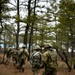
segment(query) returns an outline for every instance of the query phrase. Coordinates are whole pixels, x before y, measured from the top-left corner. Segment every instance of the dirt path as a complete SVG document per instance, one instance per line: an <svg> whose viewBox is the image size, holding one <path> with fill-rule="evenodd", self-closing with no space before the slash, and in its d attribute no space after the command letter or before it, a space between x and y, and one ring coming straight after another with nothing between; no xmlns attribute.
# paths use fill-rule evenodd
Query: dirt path
<svg viewBox="0 0 75 75"><path fill-rule="evenodd" d="M15 67L11 64L8 65L0 64L0 75L33 75L33 74L29 65L30 65L29 62L26 64L25 71L23 72L21 72ZM42 75L42 72L40 70L39 75Z"/></svg>
<svg viewBox="0 0 75 75"><path fill-rule="evenodd" d="M31 66L29 62L27 60L25 70L24 72L20 72L15 66L14 68L12 61L9 65L1 64L0 65L0 75L33 75L32 71L30 66ZM59 72L58 70L57 75L75 75L75 70L73 70L70 72L66 71L65 69L61 70L59 68ZM42 70L40 70L39 73L39 75L42 75ZM0 58L1 60L1 56L0 54Z"/></svg>
<svg viewBox="0 0 75 75"><path fill-rule="evenodd" d="M31 68L30 62L28 61L26 62L25 71L24 72L20 72L19 69L16 69L18 68L14 66L11 58L9 65L8 63L8 65L2 64L0 64L0 75L33 75ZM3 60L2 59L3 55L0 54L0 60ZM43 72L39 71L39 75L42 75L42 73ZM0 62L1 62L2 61L0 61Z"/></svg>

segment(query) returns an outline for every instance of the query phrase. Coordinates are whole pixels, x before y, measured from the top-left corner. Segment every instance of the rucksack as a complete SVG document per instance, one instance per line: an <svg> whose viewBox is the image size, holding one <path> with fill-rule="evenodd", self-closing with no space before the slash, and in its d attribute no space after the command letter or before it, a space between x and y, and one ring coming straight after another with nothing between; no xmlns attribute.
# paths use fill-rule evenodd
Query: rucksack
<svg viewBox="0 0 75 75"><path fill-rule="evenodd" d="M49 54L48 52L47 58L47 62L46 63L47 67L56 68L57 66L57 61L55 61L56 57L55 52L50 52Z"/></svg>
<svg viewBox="0 0 75 75"><path fill-rule="evenodd" d="M41 58L42 60L40 52L36 52L32 54L32 59L31 57L32 64L33 66L38 67L39 67L41 63Z"/></svg>

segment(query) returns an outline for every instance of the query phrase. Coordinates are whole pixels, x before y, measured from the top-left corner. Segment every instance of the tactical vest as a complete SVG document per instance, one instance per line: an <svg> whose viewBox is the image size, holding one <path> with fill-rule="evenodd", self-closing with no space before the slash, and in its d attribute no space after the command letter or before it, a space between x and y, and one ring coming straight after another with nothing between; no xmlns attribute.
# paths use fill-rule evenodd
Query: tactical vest
<svg viewBox="0 0 75 75"><path fill-rule="evenodd" d="M40 52L36 52L32 54L32 59L31 59L33 67L34 66L39 67L41 63L41 56Z"/></svg>
<svg viewBox="0 0 75 75"><path fill-rule="evenodd" d="M51 51L47 54L47 58L46 67L53 68L57 68L57 57L55 53L54 52L53 50L51 53Z"/></svg>
<svg viewBox="0 0 75 75"><path fill-rule="evenodd" d="M19 56L20 59L25 59L26 57L26 53L25 48L24 50L20 51Z"/></svg>

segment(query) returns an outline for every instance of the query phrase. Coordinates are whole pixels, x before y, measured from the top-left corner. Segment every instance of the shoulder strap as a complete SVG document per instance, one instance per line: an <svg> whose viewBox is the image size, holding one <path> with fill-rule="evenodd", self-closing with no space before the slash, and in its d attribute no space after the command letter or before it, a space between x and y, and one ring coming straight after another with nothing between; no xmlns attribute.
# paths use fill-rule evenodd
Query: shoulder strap
<svg viewBox="0 0 75 75"><path fill-rule="evenodd" d="M50 62L52 62L52 58L49 52L47 55L47 63Z"/></svg>

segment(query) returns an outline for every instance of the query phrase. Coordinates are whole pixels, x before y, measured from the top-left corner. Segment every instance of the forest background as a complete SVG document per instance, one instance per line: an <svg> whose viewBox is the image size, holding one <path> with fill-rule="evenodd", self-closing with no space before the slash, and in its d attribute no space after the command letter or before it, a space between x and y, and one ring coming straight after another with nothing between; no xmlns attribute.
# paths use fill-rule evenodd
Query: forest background
<svg viewBox="0 0 75 75"><path fill-rule="evenodd" d="M0 47L3 43L4 47L4 52L8 46L11 46L17 49L18 51L19 47L19 44L24 43L27 47L30 55L30 50L34 48L32 47L37 44L38 44L42 47L44 43L48 43L47 42L51 43L56 50L58 55L62 58L60 59L63 60L67 65L70 72L75 65L74 61L75 61L74 51L75 49L75 0L43 0L11 0L0 0ZM70 51L70 58L68 58L67 54L69 53L69 49Z"/></svg>

